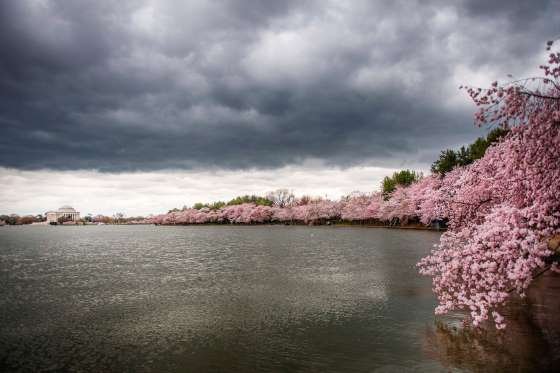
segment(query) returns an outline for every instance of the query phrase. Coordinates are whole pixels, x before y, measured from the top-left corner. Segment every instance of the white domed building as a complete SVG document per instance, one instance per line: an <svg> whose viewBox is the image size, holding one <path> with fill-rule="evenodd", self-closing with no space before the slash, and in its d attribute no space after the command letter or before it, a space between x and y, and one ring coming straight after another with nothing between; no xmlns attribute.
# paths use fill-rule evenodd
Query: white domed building
<svg viewBox="0 0 560 373"><path fill-rule="evenodd" d="M46 213L47 223L58 223L60 220L71 221L75 222L80 220L80 213L70 206L61 206L57 211L50 211Z"/></svg>

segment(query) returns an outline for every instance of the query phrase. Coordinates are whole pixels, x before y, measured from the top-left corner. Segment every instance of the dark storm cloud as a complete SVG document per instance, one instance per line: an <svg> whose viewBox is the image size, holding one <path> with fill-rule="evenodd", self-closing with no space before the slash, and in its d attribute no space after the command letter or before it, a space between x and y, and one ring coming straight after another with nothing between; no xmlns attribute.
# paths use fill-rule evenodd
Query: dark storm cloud
<svg viewBox="0 0 560 373"><path fill-rule="evenodd" d="M472 78L498 79L508 73L521 73L535 61L547 39L559 33L560 11L556 2L496 1L434 2L306 1L14 1L0 3L0 130L0 166L33 169L37 168L122 170L213 167L225 168L276 167L315 158L336 166L366 163L379 165L428 164L441 148L470 141L482 133L472 127L472 108L456 89L458 84Z"/></svg>

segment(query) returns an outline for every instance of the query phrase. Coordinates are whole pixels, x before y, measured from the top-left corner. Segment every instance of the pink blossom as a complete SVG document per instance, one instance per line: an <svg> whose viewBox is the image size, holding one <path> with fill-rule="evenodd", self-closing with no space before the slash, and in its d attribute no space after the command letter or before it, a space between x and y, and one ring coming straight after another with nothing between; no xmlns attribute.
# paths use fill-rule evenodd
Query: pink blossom
<svg viewBox="0 0 560 373"><path fill-rule="evenodd" d="M430 217L439 216L448 220L450 230L443 234L439 246L419 262L420 273L433 276L433 287L439 302L436 312L441 313L456 309L470 310L474 326L488 319L490 310L497 328L505 328L504 318L494 310L505 303L512 291L524 295L536 272L546 267L552 254L546 244L547 238L560 232L560 159L558 152L560 145L560 123L557 112L560 99L560 86L557 81L544 91L532 91L525 85L514 84L504 87L494 85L481 96L478 90L468 89L469 94L482 109L475 116L477 123L495 123L505 126L516 123L501 142L489 148L483 158L468 166L450 171L435 188L425 211ZM560 55L554 53L545 69L545 75L559 76ZM557 263L552 263L552 268L557 268Z"/></svg>

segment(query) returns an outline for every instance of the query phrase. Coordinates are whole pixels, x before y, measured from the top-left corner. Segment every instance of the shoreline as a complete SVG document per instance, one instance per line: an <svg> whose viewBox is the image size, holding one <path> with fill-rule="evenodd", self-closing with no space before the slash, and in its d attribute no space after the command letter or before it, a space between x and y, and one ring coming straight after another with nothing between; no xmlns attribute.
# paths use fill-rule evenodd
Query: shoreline
<svg viewBox="0 0 560 373"><path fill-rule="evenodd" d="M313 227L353 228L379 228L392 229L415 230L419 230L439 232L445 232L447 228L435 228L418 224L400 225L386 225L364 224L339 223L325 224L311 224L295 223L291 224L277 223L249 224L237 223L212 223L190 224L165 224L143 223L102 224L90 224L57 224L59 225L44 224L5 225L5 226L22 227L38 227L42 226L55 227L97 226L165 226L169 227L190 226L290 226Z"/></svg>

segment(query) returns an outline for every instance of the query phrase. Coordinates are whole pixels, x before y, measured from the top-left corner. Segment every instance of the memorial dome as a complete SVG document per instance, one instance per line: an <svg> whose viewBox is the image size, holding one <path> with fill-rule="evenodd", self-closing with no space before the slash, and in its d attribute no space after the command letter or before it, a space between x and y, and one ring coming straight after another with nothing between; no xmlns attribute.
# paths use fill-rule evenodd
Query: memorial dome
<svg viewBox="0 0 560 373"><path fill-rule="evenodd" d="M76 212L76 210L70 206L66 205L61 207L58 210L58 212L64 212L68 213L72 212Z"/></svg>

